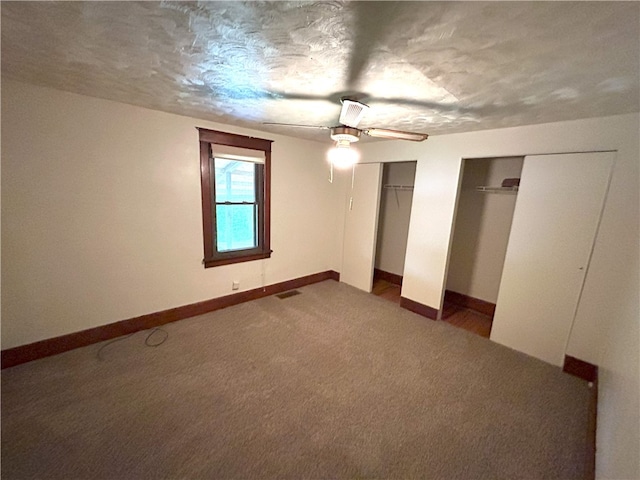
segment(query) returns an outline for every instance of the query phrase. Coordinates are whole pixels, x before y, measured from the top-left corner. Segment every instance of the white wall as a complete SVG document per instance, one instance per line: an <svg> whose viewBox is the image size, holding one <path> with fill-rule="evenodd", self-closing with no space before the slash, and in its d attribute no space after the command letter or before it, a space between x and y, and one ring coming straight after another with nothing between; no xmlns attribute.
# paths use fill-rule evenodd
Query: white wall
<svg viewBox="0 0 640 480"><path fill-rule="evenodd" d="M8 348L232 293L231 282L239 279L241 291L331 269L339 265L336 234L342 221L342 186L329 184L324 144L242 129L4 80L2 84L2 349ZM203 257L198 138L196 126L273 139L272 188L271 259L206 269L200 264Z"/></svg>
<svg viewBox="0 0 640 480"><path fill-rule="evenodd" d="M361 145L365 162L400 160L412 157L418 160L402 295L435 308L441 307L462 158L501 157L532 154L606 150L618 150L612 180L583 293L566 354L600 365L600 397L598 421L597 474L599 478L640 478L639 452L640 448L640 413L638 407L640 391L639 353L640 349L638 258L639 228L639 135L640 123L638 114L616 116L432 137L420 144L397 141Z"/></svg>
<svg viewBox="0 0 640 480"><path fill-rule="evenodd" d="M375 267L383 271L399 275L403 274L413 191L409 190L383 188L381 192L380 209L376 249ZM414 182L416 166L416 162L395 162L383 164L383 185L395 185L412 186Z"/></svg>
<svg viewBox="0 0 640 480"><path fill-rule="evenodd" d="M446 289L495 304L497 300L508 240L517 196L512 194L478 192L476 186L492 186L499 187L505 178L520 178L523 162L522 156L512 158L500 158L468 159L464 161L462 182L458 201L453 238L446 284Z"/></svg>

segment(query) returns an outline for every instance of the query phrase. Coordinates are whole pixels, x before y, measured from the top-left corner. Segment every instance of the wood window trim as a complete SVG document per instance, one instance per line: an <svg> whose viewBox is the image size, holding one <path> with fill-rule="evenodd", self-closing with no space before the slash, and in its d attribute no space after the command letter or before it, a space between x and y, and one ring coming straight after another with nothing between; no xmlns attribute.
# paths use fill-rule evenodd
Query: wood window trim
<svg viewBox="0 0 640 480"><path fill-rule="evenodd" d="M271 152L271 140L263 139L196 127L199 133L201 186L204 256L203 263L205 268L257 260L271 257L272 252L270 248L270 218ZM262 151L265 157L262 182L264 187L261 191L263 196L262 201L263 205L262 228L258 248L222 253L216 252L214 234L214 220L213 213L214 197L212 187L211 154L212 144L243 148Z"/></svg>

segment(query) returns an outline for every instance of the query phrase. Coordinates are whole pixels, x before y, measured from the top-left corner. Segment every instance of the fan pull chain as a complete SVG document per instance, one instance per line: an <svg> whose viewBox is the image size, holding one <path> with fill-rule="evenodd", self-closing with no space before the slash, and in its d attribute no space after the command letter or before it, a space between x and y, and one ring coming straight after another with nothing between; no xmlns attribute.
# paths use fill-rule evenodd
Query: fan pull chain
<svg viewBox="0 0 640 480"><path fill-rule="evenodd" d="M352 179L351 188L353 191L354 186L355 176L355 163L352 168Z"/></svg>

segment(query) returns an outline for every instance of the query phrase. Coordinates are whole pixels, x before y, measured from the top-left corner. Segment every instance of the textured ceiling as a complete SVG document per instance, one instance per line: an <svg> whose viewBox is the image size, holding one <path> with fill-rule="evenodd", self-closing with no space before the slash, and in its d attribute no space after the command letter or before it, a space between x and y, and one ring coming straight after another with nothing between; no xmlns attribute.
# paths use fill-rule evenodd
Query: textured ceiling
<svg viewBox="0 0 640 480"><path fill-rule="evenodd" d="M640 3L628 2L75 2L2 2L2 77L189 116L328 142L328 134L321 130L261 125L263 121L336 126L340 110L339 97L351 93L371 107L359 125L440 134L634 112L640 110Z"/></svg>

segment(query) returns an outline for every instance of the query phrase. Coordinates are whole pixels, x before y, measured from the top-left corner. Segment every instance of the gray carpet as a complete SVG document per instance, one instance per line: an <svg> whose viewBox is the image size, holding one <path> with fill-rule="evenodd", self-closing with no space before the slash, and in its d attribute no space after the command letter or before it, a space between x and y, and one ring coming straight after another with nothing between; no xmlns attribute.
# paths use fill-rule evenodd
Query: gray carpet
<svg viewBox="0 0 640 480"><path fill-rule="evenodd" d="M50 478L73 479L353 478L506 479L583 478L586 458L588 388L586 383L546 364L449 325L420 317L386 301L331 280L299 289L303 293L283 300L270 297L164 326L170 337L159 348L144 347L146 333L141 332L105 347L97 359L98 344L2 371L2 479Z"/></svg>

